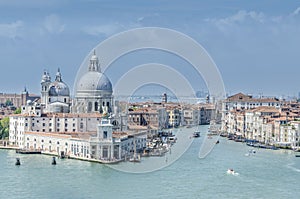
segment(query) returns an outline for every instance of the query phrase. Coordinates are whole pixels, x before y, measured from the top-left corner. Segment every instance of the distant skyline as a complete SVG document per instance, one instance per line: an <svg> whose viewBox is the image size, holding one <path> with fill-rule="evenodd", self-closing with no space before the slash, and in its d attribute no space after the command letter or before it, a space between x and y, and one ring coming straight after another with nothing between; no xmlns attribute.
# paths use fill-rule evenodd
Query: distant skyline
<svg viewBox="0 0 300 199"><path fill-rule="evenodd" d="M114 34L134 28L147 27L160 27L173 29L189 36L201 44L211 56L219 69L223 79L227 93L232 94L239 92L256 95L261 94L266 96L277 95L292 95L297 96L300 89L300 63L299 59L300 45L300 1L265 0L241 1L234 0L178 1L153 0L149 1L95 0L55 0L51 1L35 0L20 1L16 0L5 1L0 0L0 66L1 70L0 87L0 92L11 93L20 93L26 86L30 93L39 94L41 76L45 68L49 71L53 79L58 67L62 70L63 80L69 85L72 92L76 73L85 57L96 45ZM151 62L155 61L171 64L175 62L172 56L145 51L130 55L121 59L107 72L107 76L115 83L122 72L128 70L132 65ZM185 71L194 85L195 90L206 90L205 84L201 80L198 84L198 77L194 76L192 71ZM136 56L137 60L131 61ZM101 63L101 55L99 57Z"/></svg>

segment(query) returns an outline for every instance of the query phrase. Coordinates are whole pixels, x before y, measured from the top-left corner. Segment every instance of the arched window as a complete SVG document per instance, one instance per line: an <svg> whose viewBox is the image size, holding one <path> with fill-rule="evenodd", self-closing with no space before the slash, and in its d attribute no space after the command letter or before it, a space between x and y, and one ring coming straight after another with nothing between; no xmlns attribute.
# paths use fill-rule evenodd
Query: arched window
<svg viewBox="0 0 300 199"><path fill-rule="evenodd" d="M95 104L95 111L98 111L98 102L95 102L94 106Z"/></svg>

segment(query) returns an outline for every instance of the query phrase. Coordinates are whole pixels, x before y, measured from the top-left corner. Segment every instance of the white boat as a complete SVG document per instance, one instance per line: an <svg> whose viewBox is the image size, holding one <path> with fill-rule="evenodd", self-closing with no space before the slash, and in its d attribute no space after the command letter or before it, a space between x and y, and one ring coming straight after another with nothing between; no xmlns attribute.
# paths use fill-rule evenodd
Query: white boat
<svg viewBox="0 0 300 199"><path fill-rule="evenodd" d="M195 131L193 134L194 139L195 138L200 137L200 131Z"/></svg>
<svg viewBox="0 0 300 199"><path fill-rule="evenodd" d="M138 155L134 154L133 157L132 157L128 160L131 162L140 162L141 161L140 156L141 155Z"/></svg>
<svg viewBox="0 0 300 199"><path fill-rule="evenodd" d="M240 174L236 172L232 169L228 169L227 172L227 174L231 175L235 175L235 176Z"/></svg>

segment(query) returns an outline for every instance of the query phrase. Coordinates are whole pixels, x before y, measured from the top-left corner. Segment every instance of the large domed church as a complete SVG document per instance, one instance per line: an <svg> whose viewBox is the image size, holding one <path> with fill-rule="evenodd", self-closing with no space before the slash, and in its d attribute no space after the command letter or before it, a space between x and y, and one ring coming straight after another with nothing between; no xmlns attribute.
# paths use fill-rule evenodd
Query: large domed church
<svg viewBox="0 0 300 199"><path fill-rule="evenodd" d="M59 69L56 74L55 81L51 82L51 78L48 72L44 71L42 78L41 85L41 104L43 107L43 112L46 113L99 113L106 114L110 113L114 110L113 103L113 95L112 85L110 81L106 75L101 72L99 61L95 51L94 52L89 61L88 68L87 72L80 77L78 82L76 82L76 89L74 95L75 95L72 104L70 98L70 91L68 85L62 81L62 76Z"/></svg>
<svg viewBox="0 0 300 199"><path fill-rule="evenodd" d="M88 71L82 76L76 84L75 96L72 108L72 112L77 113L90 113L94 112L107 113L111 113L113 110L113 99L112 92L113 94L112 86L111 82L105 74L101 72L101 68L100 66L98 56L97 58L95 50L94 53L90 59L88 67Z"/></svg>

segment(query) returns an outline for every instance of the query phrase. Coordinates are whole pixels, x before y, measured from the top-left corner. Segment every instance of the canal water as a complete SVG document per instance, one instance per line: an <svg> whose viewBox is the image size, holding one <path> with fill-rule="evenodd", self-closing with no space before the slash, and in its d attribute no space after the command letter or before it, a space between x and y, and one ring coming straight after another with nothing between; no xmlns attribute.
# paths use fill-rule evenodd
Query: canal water
<svg viewBox="0 0 300 199"><path fill-rule="evenodd" d="M195 138L186 152L176 161L170 165L156 171L143 173L130 173L120 171L105 165L68 159L57 160L57 165L51 165L52 157L43 155L25 155L17 154L12 150L0 150L0 198L14 199L25 198L51 199L56 198L68 199L87 198L203 198L299 198L300 192L299 186L300 178L300 158L296 158L291 151L280 150L276 151L261 149L256 149L256 153L246 156L250 148L242 143L238 143L221 138L209 155L203 159L198 159L199 149L204 139L203 132L207 132L207 126L202 126L200 130L203 135L199 138ZM179 129L178 132L189 137L194 129ZM159 161L159 157L144 159L142 163ZM226 173L228 168L232 168L240 175L230 175ZM126 162L116 166L118 167L132 165L141 163ZM15 166L16 156L21 159L21 166ZM166 162L165 157L161 157Z"/></svg>

